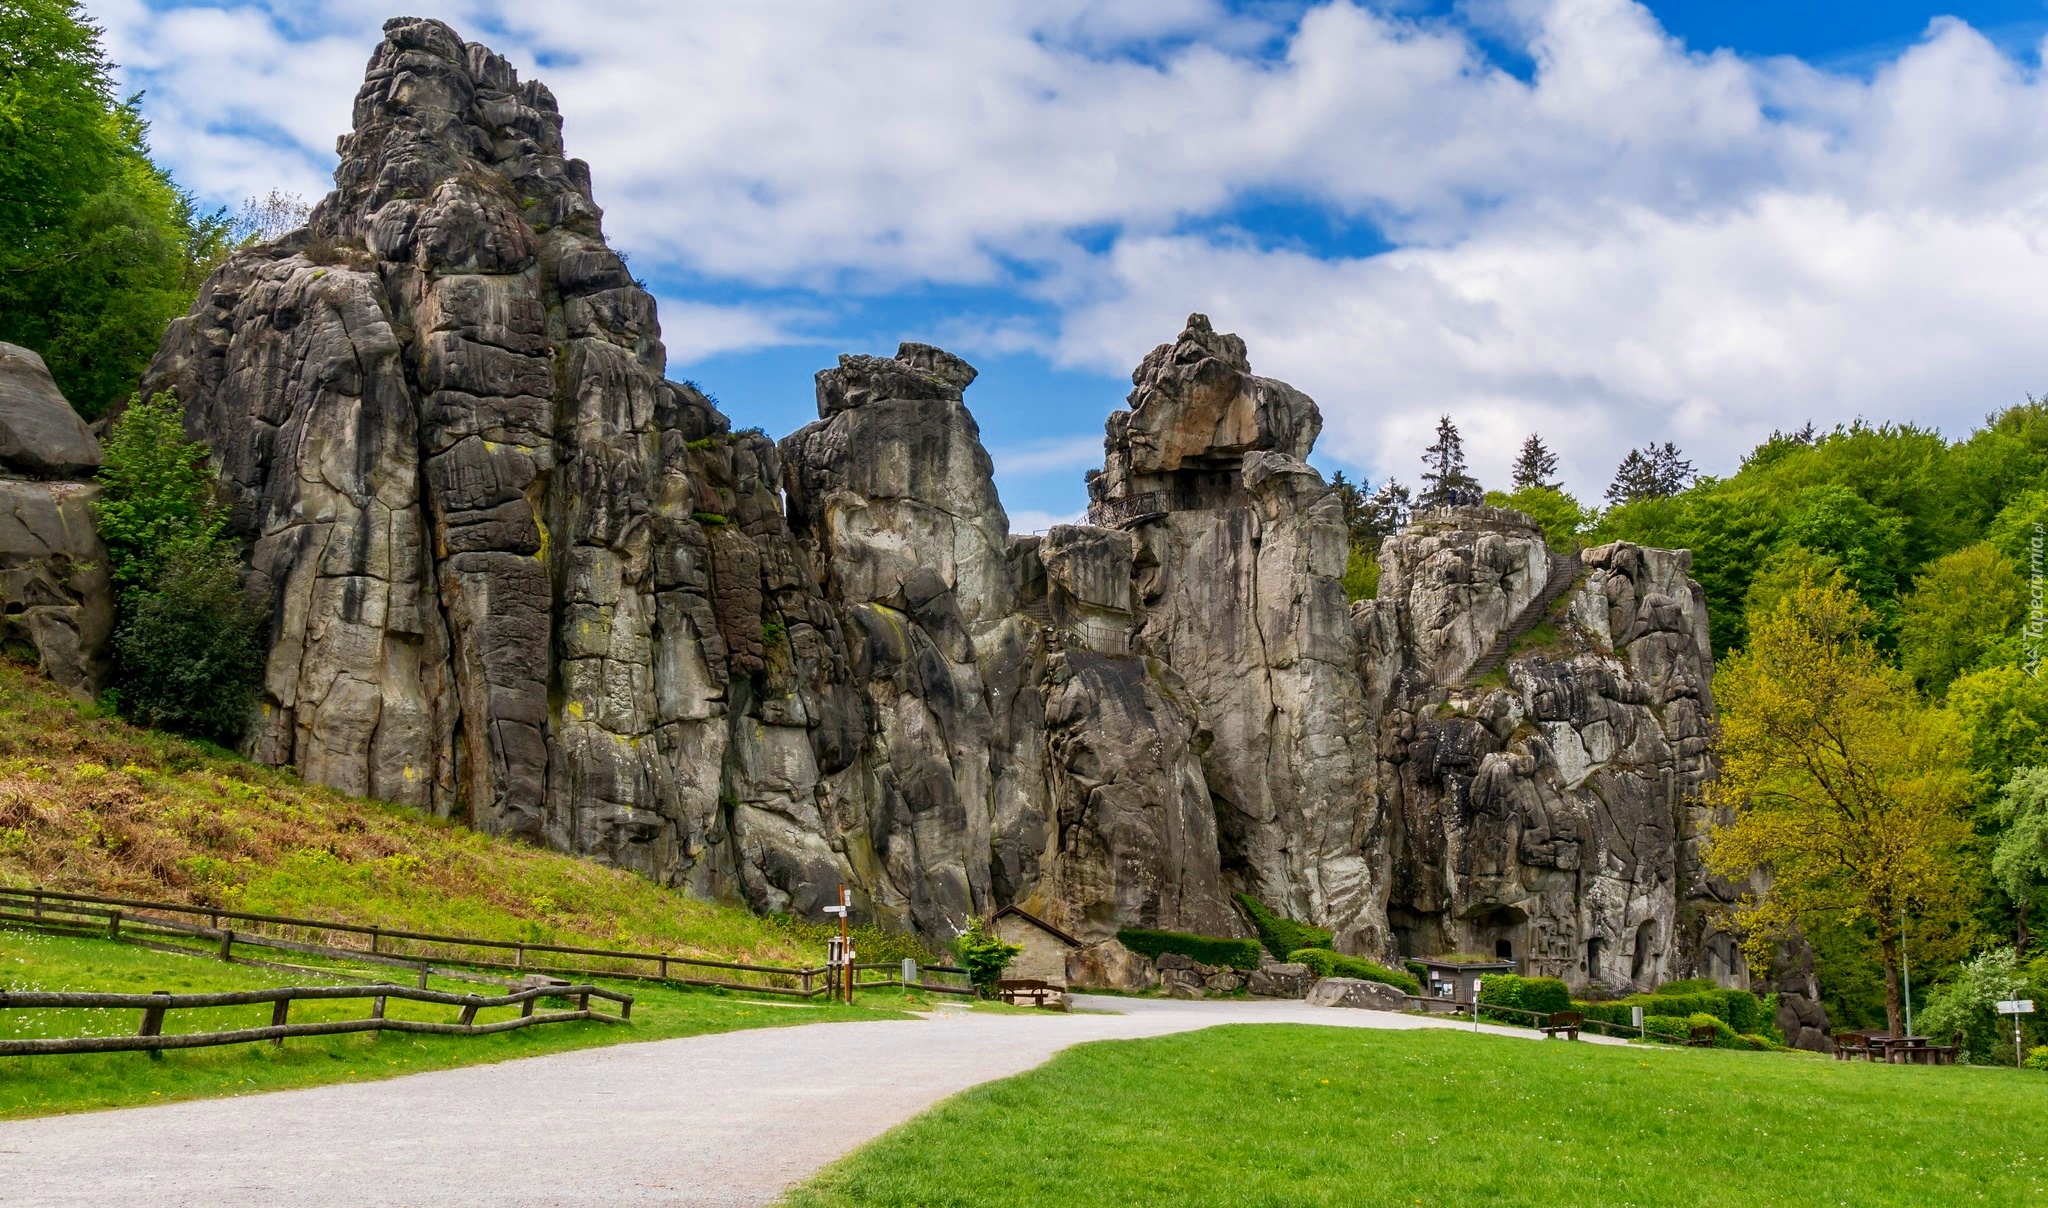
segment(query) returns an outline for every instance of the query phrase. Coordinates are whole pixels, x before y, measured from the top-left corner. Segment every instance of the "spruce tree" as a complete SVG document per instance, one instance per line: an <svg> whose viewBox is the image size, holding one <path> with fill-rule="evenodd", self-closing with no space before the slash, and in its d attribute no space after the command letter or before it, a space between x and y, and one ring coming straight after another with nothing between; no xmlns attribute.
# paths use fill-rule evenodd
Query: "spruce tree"
<svg viewBox="0 0 2048 1208"><path fill-rule="evenodd" d="M1421 477L1422 493L1417 505L1426 507L1447 505L1459 501L1459 495L1479 492L1479 484L1468 472L1460 434L1450 415L1442 415L1437 426L1435 442L1426 448L1423 456L1424 472Z"/></svg>
<svg viewBox="0 0 2048 1208"><path fill-rule="evenodd" d="M1544 444L1539 435L1532 433L1525 441L1512 469L1512 484L1517 491L1539 487L1559 489L1559 485L1552 480L1557 470L1557 458Z"/></svg>
<svg viewBox="0 0 2048 1208"><path fill-rule="evenodd" d="M1652 444L1640 449L1632 449L1617 468L1615 478L1605 492L1606 500L1613 505L1676 495L1689 487L1695 476L1692 464L1683 458L1673 442L1666 441L1662 445Z"/></svg>

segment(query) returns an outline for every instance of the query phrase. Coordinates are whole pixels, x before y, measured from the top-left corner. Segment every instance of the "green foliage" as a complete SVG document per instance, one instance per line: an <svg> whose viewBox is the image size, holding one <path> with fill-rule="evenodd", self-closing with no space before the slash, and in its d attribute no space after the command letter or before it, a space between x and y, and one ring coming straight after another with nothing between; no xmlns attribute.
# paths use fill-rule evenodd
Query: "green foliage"
<svg viewBox="0 0 2048 1208"><path fill-rule="evenodd" d="M1940 696L1959 675L1976 667L1997 642L2022 618L2026 588L2013 562L1989 543L1978 543L1938 558L1926 567L1903 603L1900 631L1901 666L1927 691Z"/></svg>
<svg viewBox="0 0 2048 1208"><path fill-rule="evenodd" d="M1240 893L1234 896L1269 952L1277 959L1289 960L1289 954L1301 949L1327 949L1331 946L1332 934L1329 930L1298 922L1275 913L1250 894Z"/></svg>
<svg viewBox="0 0 2048 1208"><path fill-rule="evenodd" d="M169 176L148 159L147 130L134 101L118 103L96 29L73 0L15 0L0 7L0 196L8 200L0 209L0 338L39 351L65 395L83 415L97 416L131 389L155 351L167 322L187 309L203 277L226 251L229 223L224 213L202 216Z"/></svg>
<svg viewBox="0 0 2048 1208"><path fill-rule="evenodd" d="M1253 940L1211 937L1176 932L1140 929L1124 929L1117 933L1117 939L1132 951L1150 957L1172 952L1210 966L1234 968L1245 971L1257 970L1260 963L1261 944Z"/></svg>
<svg viewBox="0 0 2048 1208"><path fill-rule="evenodd" d="M1979 1062L1991 1059L1993 1053L2002 1049L2005 1061L2011 1062L2010 1024L1995 1013L1995 1003L2029 990L2027 980L2012 948L1994 948L1960 964L1951 978L1934 989L1914 1020L1917 1032L1944 1042L1960 1033L1968 1059Z"/></svg>
<svg viewBox="0 0 2048 1208"><path fill-rule="evenodd" d="M1370 959L1339 954L1320 947L1308 947L1291 952L1284 958L1290 962L1305 965L1318 977L1343 977L1376 982L1393 986L1412 996L1419 996L1421 992L1420 982L1409 974L1389 969Z"/></svg>
<svg viewBox="0 0 2048 1208"><path fill-rule="evenodd" d="M1653 994L1637 994L1606 1002L1573 1004L1589 1018L1620 1026L1631 1026L1633 1008L1642 1007L1646 1016L1679 1019L1698 1016L1709 1016L1721 1022L1731 1035L1738 1033L1759 1033L1772 1026L1763 1002L1750 991L1718 988L1710 981L1700 980L1672 983Z"/></svg>
<svg viewBox="0 0 2048 1208"><path fill-rule="evenodd" d="M2031 902L2036 884L2048 877L2048 767L2036 766L2019 769L2008 781L1997 802L1998 819L2005 826L1992 855L1991 870L1998 887L2015 903Z"/></svg>
<svg viewBox="0 0 2048 1208"><path fill-rule="evenodd" d="M1721 1018L1707 1013L1695 1013L1688 1015L1645 1015L1644 1033L1649 1038L1682 1044L1689 1039L1692 1028L1712 1026L1715 1030L1717 1048L1750 1048L1755 1046L1738 1041L1736 1032Z"/></svg>
<svg viewBox="0 0 2048 1208"><path fill-rule="evenodd" d="M1348 549L1345 573L1341 580L1347 599L1352 602L1376 597L1380 568L1377 558L1367 553L1361 546L1353 545Z"/></svg>
<svg viewBox="0 0 2048 1208"><path fill-rule="evenodd" d="M104 489L95 506L100 533L107 546L119 610L114 635L114 697L125 716L138 722L232 745L248 723L263 665L262 642L268 609L242 592L239 547L224 535L225 515L213 499L204 446L183 440L181 405L171 394L136 400L120 417L104 445L100 479Z"/></svg>
<svg viewBox="0 0 2048 1208"><path fill-rule="evenodd" d="M699 511L692 513L693 518L700 524L708 526L722 526L729 523L727 517L720 513Z"/></svg>
<svg viewBox="0 0 2048 1208"><path fill-rule="evenodd" d="M1552 548L1563 551L1578 550L1584 533L1593 526L1597 513L1579 503L1573 496L1554 486L1537 485L1519 488L1512 493L1488 492L1485 501L1492 506L1510 508L1527 514L1544 532L1546 541Z"/></svg>
<svg viewBox="0 0 2048 1208"><path fill-rule="evenodd" d="M1527 977L1506 973L1482 975L1480 1001L1483 1006L1498 1006L1548 1014L1572 1008L1569 990L1560 979L1545 977Z"/></svg>
<svg viewBox="0 0 2048 1208"><path fill-rule="evenodd" d="M2034 1047L2025 1058L2025 1065L2026 1069L2048 1071L2048 1045Z"/></svg>
<svg viewBox="0 0 2048 1208"><path fill-rule="evenodd" d="M1022 946L1005 941L990 930L985 921L978 916L970 920L968 928L955 939L953 947L963 966L969 970L970 979L982 998L994 998L1003 971L1014 957L1023 951Z"/></svg>

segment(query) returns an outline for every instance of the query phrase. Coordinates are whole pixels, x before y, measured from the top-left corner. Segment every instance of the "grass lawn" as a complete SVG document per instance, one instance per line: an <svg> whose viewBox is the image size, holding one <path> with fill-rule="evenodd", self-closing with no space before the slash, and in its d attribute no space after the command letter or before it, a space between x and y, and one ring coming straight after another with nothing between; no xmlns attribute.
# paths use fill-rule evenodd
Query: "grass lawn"
<svg viewBox="0 0 2048 1208"><path fill-rule="evenodd" d="M1156 1039L1079 1045L1029 1073L967 1091L850 1155L795 1191L786 1203L799 1208L833 1205L1476 1205L1499 1206L1655 1205L1659 1206L2048 1204L2048 1075L1981 1068L1888 1067L1770 1054L1546 1043L1437 1030L1395 1032L1277 1025L1238 1025Z"/></svg>
<svg viewBox="0 0 2048 1208"><path fill-rule="evenodd" d="M142 1052L0 1058L0 1120L389 1077L426 1070L494 1062L583 1047L760 1027L902 1017L906 1008L927 1005L893 990L865 991L855 1007L751 999L745 994L671 987L653 982L596 982L635 995L630 1023L571 1022L476 1037L379 1033L287 1039L281 1047L263 1043L164 1052L159 1061ZM0 929L0 987L19 990L120 992L242 990L293 984L364 984L405 977L403 970L355 971L330 979L222 963L207 957L164 953L116 942ZM0 1037L133 1034L140 1019L137 1010L0 1010ZM268 1025L271 1008L259 1005L168 1012L166 1033ZM368 1000L293 1004L292 1021L365 1017ZM454 1021L458 1008L391 1000L390 1017ZM431 989L487 995L502 992L477 983L434 978ZM480 1011L478 1023L516 1016L517 1006ZM617 1004L593 1002L595 1009L614 1010Z"/></svg>

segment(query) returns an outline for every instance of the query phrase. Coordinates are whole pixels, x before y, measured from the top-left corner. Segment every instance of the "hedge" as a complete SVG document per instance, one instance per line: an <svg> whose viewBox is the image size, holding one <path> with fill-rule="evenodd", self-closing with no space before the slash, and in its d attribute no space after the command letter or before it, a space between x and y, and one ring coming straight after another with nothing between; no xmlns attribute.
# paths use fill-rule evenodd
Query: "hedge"
<svg viewBox="0 0 2048 1208"><path fill-rule="evenodd" d="M1632 1026L1632 1008L1641 1006L1647 1016L1678 1018L1699 1014L1711 1015L1737 1034L1767 1034L1775 1027L1760 998L1748 991L1719 989L1697 990L1681 994L1668 993L1672 987L1668 986L1654 994L1637 994L1609 1002L1577 1004L1587 1018L1622 1026Z"/></svg>
<svg viewBox="0 0 2048 1208"><path fill-rule="evenodd" d="M1570 1009L1572 1004L1568 987L1561 979L1546 977L1524 977L1513 974L1489 974L1481 976L1480 1003L1486 1005L1518 1008L1522 1010L1547 1014ZM1525 1022L1517 1017L1516 1022Z"/></svg>
<svg viewBox="0 0 2048 1208"><path fill-rule="evenodd" d="M1175 932L1125 928L1117 933L1117 939L1132 951L1150 957L1171 953L1181 955L1206 965L1235 968L1244 971L1255 971L1260 965L1261 944L1252 940L1211 937Z"/></svg>
<svg viewBox="0 0 2048 1208"><path fill-rule="evenodd" d="M1288 960L1293 952L1305 949L1330 949L1333 935L1329 930L1298 922L1275 913L1254 897L1246 893L1238 893L1234 897L1253 925L1266 949L1278 960Z"/></svg>
<svg viewBox="0 0 2048 1208"><path fill-rule="evenodd" d="M1289 961L1307 966L1318 977L1344 977L1377 982L1393 986L1412 996L1420 996L1421 986L1416 979L1404 973L1393 970L1367 958L1342 955L1323 948L1311 947L1295 950L1287 955Z"/></svg>

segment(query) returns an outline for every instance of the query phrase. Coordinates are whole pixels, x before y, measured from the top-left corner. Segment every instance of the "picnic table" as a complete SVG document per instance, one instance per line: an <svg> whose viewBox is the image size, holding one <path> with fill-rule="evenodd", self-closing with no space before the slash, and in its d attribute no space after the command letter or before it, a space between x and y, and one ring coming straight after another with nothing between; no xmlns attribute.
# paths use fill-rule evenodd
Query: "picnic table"
<svg viewBox="0 0 2048 1208"><path fill-rule="evenodd" d="M1955 1043L1947 1045L1934 1044L1931 1037L1923 1036L1892 1037L1887 1030L1849 1030L1835 1033L1836 1056L1838 1060L1860 1059L1896 1064L1916 1064L1945 1065L1954 1063L1961 1046L1960 1036Z"/></svg>
<svg viewBox="0 0 2048 1208"><path fill-rule="evenodd" d="M1024 999L1030 999L1034 1006L1047 1007L1049 998L1056 1003L1063 999L1064 988L1039 979L1010 979L997 982L999 994L1004 1002L1015 1005Z"/></svg>

